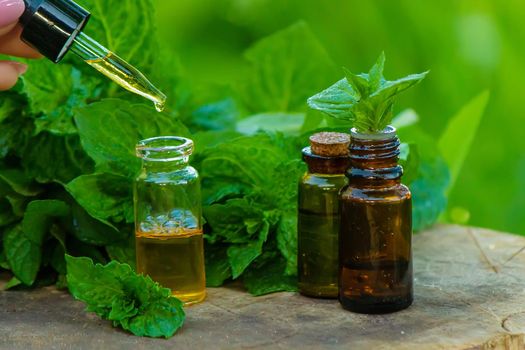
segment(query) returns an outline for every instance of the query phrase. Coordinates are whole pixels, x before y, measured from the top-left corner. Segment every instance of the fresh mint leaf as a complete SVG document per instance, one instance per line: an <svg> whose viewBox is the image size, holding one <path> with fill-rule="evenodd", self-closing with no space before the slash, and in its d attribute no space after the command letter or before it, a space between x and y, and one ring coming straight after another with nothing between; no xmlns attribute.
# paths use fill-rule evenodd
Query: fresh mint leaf
<svg viewBox="0 0 525 350"><path fill-rule="evenodd" d="M164 113L158 113L145 105L131 103L125 100L113 99L107 99L76 110L75 118L84 150L95 161L97 171L119 175L133 179L140 167L140 162L135 153L135 147L138 141L151 137L176 135L181 136L189 136L188 130L178 119Z"/></svg>
<svg viewBox="0 0 525 350"><path fill-rule="evenodd" d="M27 176L22 170L14 168L7 168L5 169L0 169L0 180L2 180L9 185L12 190L16 193L23 196L35 196L39 194L43 189L33 182L33 179Z"/></svg>
<svg viewBox="0 0 525 350"><path fill-rule="evenodd" d="M19 94L15 92L2 92L2 99L0 99L0 123L17 113L20 109L24 102Z"/></svg>
<svg viewBox="0 0 525 350"><path fill-rule="evenodd" d="M138 336L159 337L169 338L174 335L177 330L182 327L185 317L183 310L182 303L177 299L168 294L170 290L167 290L153 302L151 303L134 317L130 318L126 318L121 321L122 327L127 330Z"/></svg>
<svg viewBox="0 0 525 350"><path fill-rule="evenodd" d="M112 308L108 316L108 319L113 320L117 320L126 319L135 316L138 312L138 311L133 302L131 304L125 300L121 299L116 299L112 304Z"/></svg>
<svg viewBox="0 0 525 350"><path fill-rule="evenodd" d="M292 159L279 163L275 170L275 179L289 179L289 181L284 181L277 187L275 183L267 182L265 192L273 194L269 197L280 209L296 211L297 206L297 183L299 178L304 174L307 169L306 165L299 159ZM300 153L299 150L294 149L294 153Z"/></svg>
<svg viewBox="0 0 525 350"><path fill-rule="evenodd" d="M63 137L44 132L28 140L31 146L26 148L22 155L22 164L27 174L41 183L49 183L53 182L66 183L83 173L88 173L93 171L93 163L80 146L80 141L77 135L65 136Z"/></svg>
<svg viewBox="0 0 525 350"><path fill-rule="evenodd" d="M209 287L218 287L222 285L226 280L232 277L231 267L228 259L227 250L227 245L223 244L217 244L213 245L207 244L204 250L205 254L206 272L206 285Z"/></svg>
<svg viewBox="0 0 525 350"><path fill-rule="evenodd" d="M245 52L245 56L252 67L249 77L242 87L240 92L242 100L247 108L251 113L271 112L292 112L304 110L306 98L323 86L327 85L336 75L335 67L325 50L308 27L304 22L299 22L283 30L261 40Z"/></svg>
<svg viewBox="0 0 525 350"><path fill-rule="evenodd" d="M67 273L68 286L71 293L75 298L86 302L88 311L94 312L101 317L107 318L111 312L113 300L124 298L126 293L120 281L121 276L125 278L132 273L131 268L113 261L107 268L107 274L103 265L97 264L95 265L91 259L87 258L76 258L66 255Z"/></svg>
<svg viewBox="0 0 525 350"><path fill-rule="evenodd" d="M24 217L24 213L27 205L31 198L20 195L17 193L11 193L7 195L6 194L5 198L9 203L11 207L12 211L13 214L18 218Z"/></svg>
<svg viewBox="0 0 525 350"><path fill-rule="evenodd" d="M50 114L60 107L66 104L70 93L73 89L73 84L71 76L73 68L69 65L56 65L47 60L40 60L32 62L30 70L22 76L23 83L23 89L28 99L31 112L36 115L42 114ZM74 129L72 123L70 128Z"/></svg>
<svg viewBox="0 0 525 350"><path fill-rule="evenodd" d="M45 131L58 135L69 135L76 134L77 130L74 124L72 112L73 108L82 106L86 104L88 99L94 100L97 92L93 83L86 78L83 78L80 71L67 64L56 65L49 61L45 60L41 60L31 63L31 68L22 78L24 82L23 87L23 91L27 96L32 113L37 116L35 121L37 133Z"/></svg>
<svg viewBox="0 0 525 350"><path fill-rule="evenodd" d="M46 234L48 233L52 223L56 218L68 215L70 211L68 206L64 202L57 200L37 200L30 202L26 209L22 224L22 229L25 236L34 243L40 246L42 245Z"/></svg>
<svg viewBox="0 0 525 350"><path fill-rule="evenodd" d="M257 257L261 255L263 246L267 239L269 232L270 226L267 221L262 221L262 223L256 222L250 223L256 227L257 227L258 238L245 244L238 244L230 245L227 251L228 258L232 273L232 278L237 279Z"/></svg>
<svg viewBox="0 0 525 350"><path fill-rule="evenodd" d="M297 243L297 214L296 210L283 213L277 229L276 239L278 248L286 261L285 275L297 275L297 252L298 248Z"/></svg>
<svg viewBox="0 0 525 350"><path fill-rule="evenodd" d="M182 304L179 300L171 296L171 291L152 281L150 277L137 275L128 264L123 264L113 261L106 265L94 264L92 260L87 258L76 258L66 254L68 287L73 296L77 299L83 301L87 304L87 310L94 312L100 317L112 321L114 326L120 326L138 336L159 337L170 338L183 324L185 316Z"/></svg>
<svg viewBox="0 0 525 350"><path fill-rule="evenodd" d="M96 219L89 215L81 206L76 203L72 203L72 213L74 218L74 222L70 231L76 238L85 243L93 245L105 246L106 245L113 244L127 238L127 233L119 230L108 222L104 222Z"/></svg>
<svg viewBox="0 0 525 350"><path fill-rule="evenodd" d="M368 75L364 74L355 74L346 68L342 67L345 74L345 80L355 91L358 95L358 99L364 98L368 96L370 92L370 88L368 79ZM347 87L343 85L341 86L347 89ZM328 93L329 91L324 90Z"/></svg>
<svg viewBox="0 0 525 350"><path fill-rule="evenodd" d="M28 147L29 141L33 135L35 127L34 126L33 120L22 115L14 115L4 120L0 125L0 148L0 158L3 158L9 155L23 156L23 154Z"/></svg>
<svg viewBox="0 0 525 350"><path fill-rule="evenodd" d="M275 169L276 165L281 163L289 159L288 154L280 147L276 143L269 134L258 134L253 136L241 137L226 141L215 146L203 150L197 154L195 158L197 167L199 168L203 183L208 180L215 182L232 183L242 184L249 186L262 185L266 183L269 176L268 169Z"/></svg>
<svg viewBox="0 0 525 350"><path fill-rule="evenodd" d="M66 189L85 210L93 217L107 225L111 225L109 221L133 223L132 195L131 191L132 183L128 178L122 176L102 173L97 173L93 174L79 176L66 185Z"/></svg>
<svg viewBox="0 0 525 350"><path fill-rule="evenodd" d="M11 268L16 277L26 285L32 285L40 268L42 257L42 249L45 237L48 232L53 221L68 214L69 210L65 203L57 200L38 200L30 202L27 208L21 224L15 226L6 232L4 236L4 252Z"/></svg>
<svg viewBox="0 0 525 350"><path fill-rule="evenodd" d="M383 82L384 78L383 79L383 74L385 62L385 56L384 52L382 52L379 57L377 61L368 73L368 80L369 90L372 91L377 91L380 87Z"/></svg>
<svg viewBox="0 0 525 350"><path fill-rule="evenodd" d="M346 120L353 121L355 117L352 111L353 106L360 100L361 96L360 89L365 89L355 83L351 85L349 82L348 78L343 78L327 89L309 98L308 99L308 105L313 109L321 111L335 118Z"/></svg>
<svg viewBox="0 0 525 350"><path fill-rule="evenodd" d="M33 284L40 267L41 259L42 257L41 246L35 243L24 234L20 225L17 225L6 231L3 238L3 249L10 268L17 278L25 284L29 286Z"/></svg>
<svg viewBox="0 0 525 350"><path fill-rule="evenodd" d="M247 243L251 241L253 237L257 237L257 233L265 226L264 221L264 211L256 207L255 203L250 203L246 198L241 199L233 199L229 200L224 204L214 204L204 208L204 217L212 229L210 235L219 239L224 242L231 243Z"/></svg>
<svg viewBox="0 0 525 350"><path fill-rule="evenodd" d="M277 248L286 261L285 275L297 275L297 187L298 179L306 172L306 167L303 162L298 159L293 159L278 166L275 175L277 179L290 179L284 183L277 189L267 189L268 192L272 192L275 197L274 200L280 210L280 217L276 232Z"/></svg>
<svg viewBox="0 0 525 350"><path fill-rule="evenodd" d="M237 198L241 197L250 190L246 190L248 186L240 184L232 183L228 184L228 183L219 181L215 182L210 179L207 179L204 184L204 189L202 192L203 200L203 204L206 206L219 203L223 203L228 200Z"/></svg>
<svg viewBox="0 0 525 350"><path fill-rule="evenodd" d="M418 83L425 78L428 72L424 72L419 74L412 74L403 78L393 81L383 81L375 91L370 95L370 99L374 102L379 101L387 100L395 96L413 86Z"/></svg>
<svg viewBox="0 0 525 350"><path fill-rule="evenodd" d="M385 59L383 52L368 74L360 74L356 75L345 69L346 78L339 81L327 89L309 98L308 103L311 108L318 110L339 119L351 121L360 132L369 133L376 133L381 131L392 122L393 116L392 112L395 99L399 94L424 79L428 72L412 75L393 81L384 80L383 74Z"/></svg>
<svg viewBox="0 0 525 350"><path fill-rule="evenodd" d="M19 218L23 217L27 204L30 200L29 196L34 196L40 193L41 189L33 183L33 181L22 172L15 168L5 168L0 170L0 226L6 226L19 220Z"/></svg>
<svg viewBox="0 0 525 350"><path fill-rule="evenodd" d="M207 235L208 241L216 242L229 243L226 253L231 274L234 279L240 276L243 272L262 252L263 246L267 239L272 221L266 212L258 208L256 203L251 203L245 198L241 199L233 199L229 200L224 204L215 204L204 208L204 216L211 230Z"/></svg>

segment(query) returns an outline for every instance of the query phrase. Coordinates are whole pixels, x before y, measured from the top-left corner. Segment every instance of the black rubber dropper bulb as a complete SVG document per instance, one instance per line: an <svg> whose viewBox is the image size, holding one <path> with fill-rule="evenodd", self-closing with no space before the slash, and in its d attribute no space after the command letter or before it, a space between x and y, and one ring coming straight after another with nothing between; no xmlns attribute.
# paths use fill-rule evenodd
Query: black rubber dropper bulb
<svg viewBox="0 0 525 350"><path fill-rule="evenodd" d="M84 61L127 90L142 96L154 102L155 106L159 112L163 109L166 98L141 72L82 32L90 17L90 13L79 5L70 0L24 0L26 8L20 19L21 24L23 28L21 38L26 43L55 63L59 63L69 50L81 57Z"/></svg>

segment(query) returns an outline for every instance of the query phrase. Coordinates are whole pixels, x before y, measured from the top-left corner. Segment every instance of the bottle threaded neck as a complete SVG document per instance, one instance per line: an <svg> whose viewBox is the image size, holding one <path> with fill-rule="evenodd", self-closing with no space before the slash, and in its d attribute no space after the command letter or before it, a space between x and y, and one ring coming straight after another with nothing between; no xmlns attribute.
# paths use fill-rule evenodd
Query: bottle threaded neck
<svg viewBox="0 0 525 350"><path fill-rule="evenodd" d="M366 134L360 133L353 129L351 130L350 155L350 167L347 172L347 176L352 179L375 180L398 180L402 175L402 167L398 165L400 141L396 134L396 129L389 125L384 131L376 134Z"/></svg>
<svg viewBox="0 0 525 350"><path fill-rule="evenodd" d="M166 162L178 162L187 163L191 154L193 153L194 147L193 141L187 138L175 136L163 136L159 137L156 137L143 140L138 143L136 147L136 155L144 161L149 162L165 163Z"/></svg>

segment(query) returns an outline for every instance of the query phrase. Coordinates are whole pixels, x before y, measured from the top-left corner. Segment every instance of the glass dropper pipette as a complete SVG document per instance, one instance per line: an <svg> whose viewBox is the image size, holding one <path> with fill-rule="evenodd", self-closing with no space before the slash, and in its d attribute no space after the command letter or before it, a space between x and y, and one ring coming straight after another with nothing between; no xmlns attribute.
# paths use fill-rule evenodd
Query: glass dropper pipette
<svg viewBox="0 0 525 350"><path fill-rule="evenodd" d="M71 0L24 0L26 7L24 14L20 17L20 22L23 28L21 39L37 50L43 55L57 64L70 50L79 56L87 63L106 76L127 90L151 100L159 112L164 108L166 96L153 85L141 72L82 32L91 14Z"/></svg>
<svg viewBox="0 0 525 350"><path fill-rule="evenodd" d="M88 64L110 79L129 91L144 97L150 100L154 103L156 110L160 112L164 109L164 105L167 97L159 90L138 70L122 59L114 53L105 48L88 36L81 32L76 37L71 47L71 51L80 57Z"/></svg>

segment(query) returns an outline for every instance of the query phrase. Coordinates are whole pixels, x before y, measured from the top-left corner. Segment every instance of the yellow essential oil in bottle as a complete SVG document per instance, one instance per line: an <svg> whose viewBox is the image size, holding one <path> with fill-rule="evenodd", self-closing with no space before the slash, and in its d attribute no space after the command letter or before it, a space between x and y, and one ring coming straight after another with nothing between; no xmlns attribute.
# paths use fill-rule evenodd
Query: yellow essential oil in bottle
<svg viewBox="0 0 525 350"><path fill-rule="evenodd" d="M193 150L193 144L191 140L179 137L158 137L141 141L137 147L137 155L142 158L142 170L135 181L134 194L137 272L147 275L163 286L171 289L173 295L188 305L203 301L206 295L200 186L198 172L187 163Z"/></svg>
<svg viewBox="0 0 525 350"><path fill-rule="evenodd" d="M185 303L200 302L205 296L205 276L204 272L203 239L202 230L189 229L181 232L162 234L136 231L137 272L149 275L155 281L171 289L173 294Z"/></svg>

